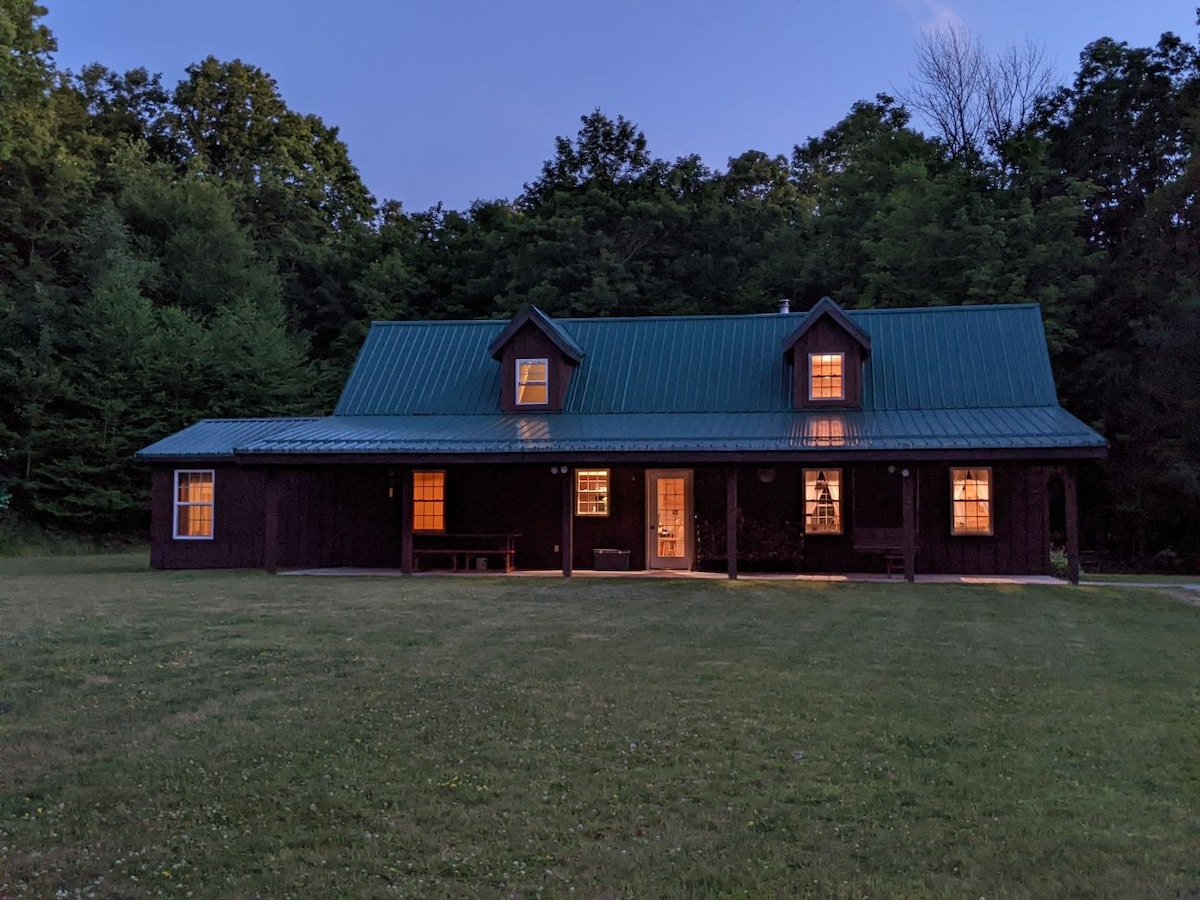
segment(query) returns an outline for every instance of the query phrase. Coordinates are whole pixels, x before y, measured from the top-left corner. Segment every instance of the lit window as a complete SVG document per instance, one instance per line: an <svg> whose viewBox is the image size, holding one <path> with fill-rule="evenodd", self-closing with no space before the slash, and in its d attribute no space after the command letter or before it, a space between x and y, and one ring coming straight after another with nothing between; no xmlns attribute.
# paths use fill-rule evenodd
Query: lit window
<svg viewBox="0 0 1200 900"><path fill-rule="evenodd" d="M805 532L809 534L842 534L841 470L827 469L813 470L805 469L804 473L805 495Z"/></svg>
<svg viewBox="0 0 1200 900"><path fill-rule="evenodd" d="M989 535L993 534L992 513L990 499L991 468L955 468L951 470L952 492L952 535Z"/></svg>
<svg viewBox="0 0 1200 900"><path fill-rule="evenodd" d="M548 359L517 359L516 364L516 404L521 405L543 405L548 403Z"/></svg>
<svg viewBox="0 0 1200 900"><path fill-rule="evenodd" d="M809 400L844 399L843 364L844 354L809 354Z"/></svg>
<svg viewBox="0 0 1200 900"><path fill-rule="evenodd" d="M445 471L413 471L413 530L419 532L445 532Z"/></svg>
<svg viewBox="0 0 1200 900"><path fill-rule="evenodd" d="M578 516L607 516L609 512L609 470L578 470L576 474L576 497L577 507L576 512Z"/></svg>
<svg viewBox="0 0 1200 900"><path fill-rule="evenodd" d="M215 472L211 470L176 470L175 475L174 514L174 538L188 540L212 540L214 533L214 514Z"/></svg>

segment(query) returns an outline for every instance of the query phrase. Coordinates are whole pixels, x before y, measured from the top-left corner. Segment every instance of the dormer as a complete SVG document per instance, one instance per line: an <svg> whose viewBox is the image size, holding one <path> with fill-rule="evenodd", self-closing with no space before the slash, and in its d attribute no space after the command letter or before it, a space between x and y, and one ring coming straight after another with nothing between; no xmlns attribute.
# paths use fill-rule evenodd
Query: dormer
<svg viewBox="0 0 1200 900"><path fill-rule="evenodd" d="M530 305L516 315L489 347L490 355L501 364L501 388L500 407L504 413L538 412L562 412L571 376L584 357L582 349L560 325L536 307Z"/></svg>
<svg viewBox="0 0 1200 900"><path fill-rule="evenodd" d="M793 407L801 409L862 408L863 365L870 354L870 336L850 320L836 303L825 296L807 313L802 324L786 338L783 345L785 356L793 365Z"/></svg>

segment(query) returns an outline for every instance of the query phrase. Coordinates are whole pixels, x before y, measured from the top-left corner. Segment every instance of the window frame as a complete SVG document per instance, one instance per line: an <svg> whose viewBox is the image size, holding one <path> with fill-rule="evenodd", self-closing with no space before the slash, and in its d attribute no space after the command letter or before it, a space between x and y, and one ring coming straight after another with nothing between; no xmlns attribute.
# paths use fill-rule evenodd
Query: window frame
<svg viewBox="0 0 1200 900"><path fill-rule="evenodd" d="M175 469L173 479L172 510L172 532L173 540L200 541L215 539L215 469ZM184 508L190 509L196 507L209 508L208 527L208 534L180 534L180 511ZM188 476L197 475L208 477L211 495L208 501L186 500L180 500L180 475Z"/></svg>
<svg viewBox="0 0 1200 900"><path fill-rule="evenodd" d="M446 500L447 474L445 469L413 469L412 474L412 506L408 513L413 534L447 534L446 521ZM438 511L436 515L440 518L441 528L418 528L417 523L418 503L425 504L435 504ZM441 481L437 486L440 490L440 496L430 498L418 497L418 490L417 479L418 475L441 475ZM423 518L428 518L435 513L423 513Z"/></svg>
<svg viewBox="0 0 1200 900"><path fill-rule="evenodd" d="M995 529L994 486L994 469L989 466L951 466L950 471L950 534L955 537L994 537ZM969 503L985 504L987 529L983 530L975 528L969 529L965 525L961 528L957 525L959 517L957 510L959 503L963 505L963 519L964 523L974 519L978 520L978 515L969 518L967 514L967 507ZM956 492L960 473L965 473L961 481L966 482L966 475L976 475L970 480L984 485L986 494L985 498L956 498ZM979 473L985 473L983 480L978 477Z"/></svg>
<svg viewBox="0 0 1200 900"><path fill-rule="evenodd" d="M825 402L846 401L846 365L844 352L809 352L808 357L808 401L813 402ZM819 359L827 365L836 359L838 370L836 375L817 375L815 369ZM818 382L818 376L824 383L837 384L838 394L817 395L815 389Z"/></svg>
<svg viewBox="0 0 1200 900"><path fill-rule="evenodd" d="M575 516L592 518L599 517L609 517L611 510L611 470L607 468L598 469L576 469L575 474ZM581 483L584 477L603 478L603 488L583 490ZM592 509L584 510L583 505L586 500L593 504L599 502L603 509Z"/></svg>
<svg viewBox="0 0 1200 900"><path fill-rule="evenodd" d="M550 402L550 373L549 358L516 358L514 366L514 406L548 406ZM522 365L541 365L544 373L544 378L539 380L530 379L522 380ZM545 399L537 401L522 400L522 388L536 387L541 386L545 391Z"/></svg>
<svg viewBox="0 0 1200 900"><path fill-rule="evenodd" d="M844 472L842 468L822 467L802 469L803 496L804 532L806 536L840 536L845 534L844 499ZM835 475L832 485L833 490L829 501L823 501L832 503L836 511L836 529L824 528L814 530L812 521L816 516L817 507L823 502L817 494L810 500L809 493L809 473L819 476L824 473L827 490L831 485L830 473ZM813 512L809 512L809 503L815 504ZM819 482L819 477L812 482L815 489Z"/></svg>

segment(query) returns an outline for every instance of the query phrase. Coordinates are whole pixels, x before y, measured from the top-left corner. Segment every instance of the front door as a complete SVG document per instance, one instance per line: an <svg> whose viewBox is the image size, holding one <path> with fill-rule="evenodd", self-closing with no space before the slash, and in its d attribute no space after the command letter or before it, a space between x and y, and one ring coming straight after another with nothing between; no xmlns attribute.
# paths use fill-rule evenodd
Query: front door
<svg viewBox="0 0 1200 900"><path fill-rule="evenodd" d="M692 511L692 470L647 470L648 569L691 569L694 557L694 535Z"/></svg>

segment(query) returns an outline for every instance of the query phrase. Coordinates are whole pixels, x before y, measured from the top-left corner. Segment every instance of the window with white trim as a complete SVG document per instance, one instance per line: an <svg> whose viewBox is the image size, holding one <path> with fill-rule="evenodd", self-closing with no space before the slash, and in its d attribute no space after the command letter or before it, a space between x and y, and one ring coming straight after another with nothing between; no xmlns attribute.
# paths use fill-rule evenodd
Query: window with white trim
<svg viewBox="0 0 1200 900"><path fill-rule="evenodd" d="M609 512L609 494L610 474L609 470L581 470L576 471L576 516L607 516Z"/></svg>
<svg viewBox="0 0 1200 900"><path fill-rule="evenodd" d="M516 405L544 405L549 402L548 387L548 359L516 359Z"/></svg>
<svg viewBox="0 0 1200 900"><path fill-rule="evenodd" d="M952 510L952 535L993 535L993 524L991 500L992 469L987 467L951 468Z"/></svg>
<svg viewBox="0 0 1200 900"><path fill-rule="evenodd" d="M811 353L809 357L809 400L845 400L844 371L844 353Z"/></svg>
<svg viewBox="0 0 1200 900"><path fill-rule="evenodd" d="M180 540L212 540L214 535L215 470L176 470L174 474L173 525L173 538Z"/></svg>
<svg viewBox="0 0 1200 900"><path fill-rule="evenodd" d="M412 527L414 532L445 532L445 471L413 471L413 494Z"/></svg>
<svg viewBox="0 0 1200 900"><path fill-rule="evenodd" d="M805 503L805 533L810 534L843 534L841 486L842 474L840 469L804 469L804 479Z"/></svg>

